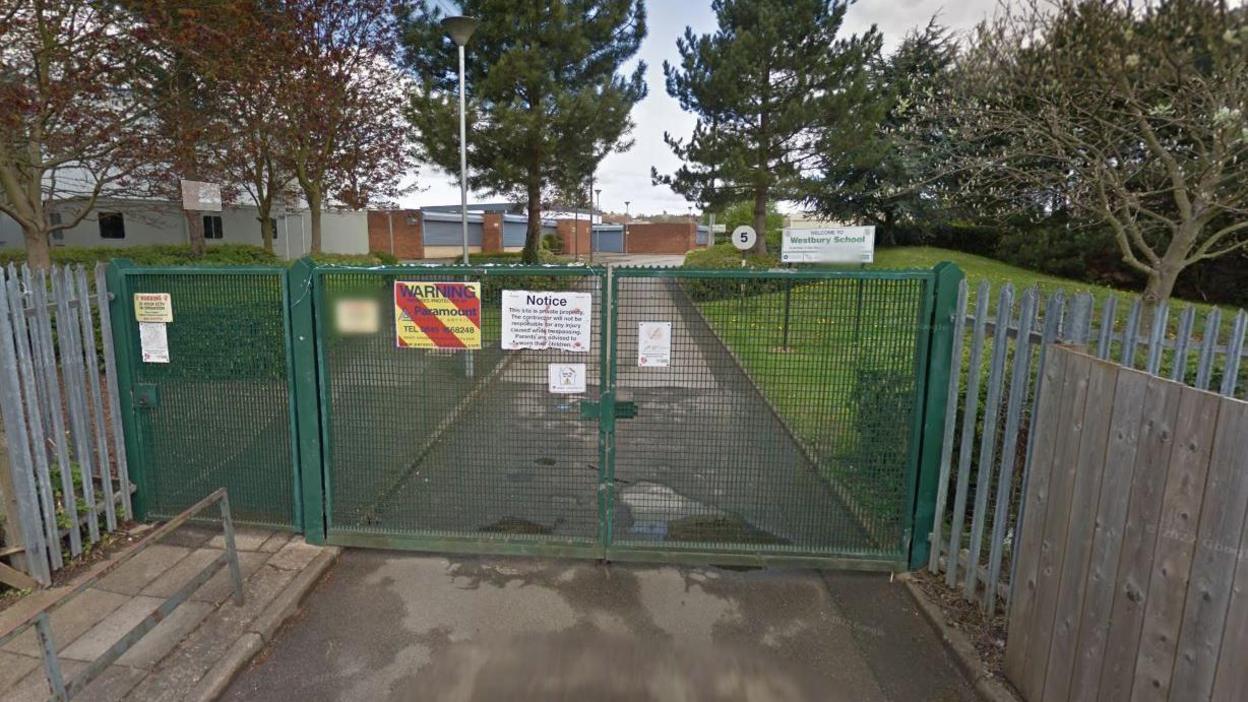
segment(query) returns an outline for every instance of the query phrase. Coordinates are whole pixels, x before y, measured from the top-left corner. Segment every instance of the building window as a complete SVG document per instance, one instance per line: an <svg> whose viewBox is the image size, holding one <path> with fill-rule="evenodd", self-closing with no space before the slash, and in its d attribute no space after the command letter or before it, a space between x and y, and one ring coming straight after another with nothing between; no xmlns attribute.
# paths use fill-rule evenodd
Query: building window
<svg viewBox="0 0 1248 702"><path fill-rule="evenodd" d="M272 239L274 240L278 239L279 233L278 235L277 218L269 218L270 225L272 234Z"/></svg>
<svg viewBox="0 0 1248 702"><path fill-rule="evenodd" d="M51 234L51 239L54 241L63 241L64 237L64 230L60 227L62 224L62 215L58 212L52 212L48 214L49 225L53 227Z"/></svg>
<svg viewBox="0 0 1248 702"><path fill-rule="evenodd" d="M211 239L223 239L223 230L222 217L214 215L205 215L203 218L203 223L204 237L206 240Z"/></svg>
<svg viewBox="0 0 1248 702"><path fill-rule="evenodd" d="M119 212L100 212L98 215L98 221L100 237L106 239L125 239L125 226L123 214Z"/></svg>

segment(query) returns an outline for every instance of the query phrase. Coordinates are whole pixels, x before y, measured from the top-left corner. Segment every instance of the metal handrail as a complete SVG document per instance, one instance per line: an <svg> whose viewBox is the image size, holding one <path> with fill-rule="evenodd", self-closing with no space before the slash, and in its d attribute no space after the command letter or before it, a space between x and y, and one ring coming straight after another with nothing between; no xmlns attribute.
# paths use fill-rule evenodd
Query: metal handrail
<svg viewBox="0 0 1248 702"><path fill-rule="evenodd" d="M234 593L233 602L240 607L244 602L241 576L227 491L223 486L188 508L141 540L134 548L108 566L93 574L60 599L34 614L0 637L0 647L33 626L39 640L45 674L52 692L51 700L59 701L68 700L80 692L96 677L123 655L213 576L224 565L228 565ZM161 540L213 503L219 503L225 542L225 551L210 563L92 662L76 677L68 681L64 679L52 634L49 614L88 589L151 545Z"/></svg>

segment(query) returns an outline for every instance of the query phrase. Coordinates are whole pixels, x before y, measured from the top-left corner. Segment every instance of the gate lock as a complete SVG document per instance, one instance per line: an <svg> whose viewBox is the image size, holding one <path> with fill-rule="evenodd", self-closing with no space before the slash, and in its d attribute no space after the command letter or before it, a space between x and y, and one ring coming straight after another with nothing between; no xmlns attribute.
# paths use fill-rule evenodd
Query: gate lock
<svg viewBox="0 0 1248 702"><path fill-rule="evenodd" d="M134 385L133 394L133 400L136 407L140 408L153 409L159 406L159 394L157 385L150 383L138 383Z"/></svg>
<svg viewBox="0 0 1248 702"><path fill-rule="evenodd" d="M614 403L614 417L617 419L631 419L637 416L637 405L634 401L626 400L616 400ZM586 401L584 400L580 402L581 414L581 419L599 419L601 416L601 409L599 401Z"/></svg>

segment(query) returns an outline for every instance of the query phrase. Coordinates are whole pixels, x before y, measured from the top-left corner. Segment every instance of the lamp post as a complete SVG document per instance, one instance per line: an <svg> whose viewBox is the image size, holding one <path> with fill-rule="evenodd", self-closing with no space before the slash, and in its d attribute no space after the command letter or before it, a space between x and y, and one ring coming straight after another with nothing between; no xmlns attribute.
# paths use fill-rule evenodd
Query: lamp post
<svg viewBox="0 0 1248 702"><path fill-rule="evenodd" d="M461 186L461 208L462 252L463 264L469 265L469 252L467 219L466 146L465 70L465 45L479 24L477 19L466 16L453 16L443 19L441 24L458 47L459 84L459 107ZM470 378L474 377L474 360L472 351L466 351L464 358L464 366L465 377Z"/></svg>
<svg viewBox="0 0 1248 702"><path fill-rule="evenodd" d="M441 25L447 32L457 46L458 50L459 80L459 107L461 186L461 219L463 254L463 264L468 265L469 259L468 228L467 224L466 143L465 86L465 45L479 24L477 19L466 16L451 16L443 19Z"/></svg>

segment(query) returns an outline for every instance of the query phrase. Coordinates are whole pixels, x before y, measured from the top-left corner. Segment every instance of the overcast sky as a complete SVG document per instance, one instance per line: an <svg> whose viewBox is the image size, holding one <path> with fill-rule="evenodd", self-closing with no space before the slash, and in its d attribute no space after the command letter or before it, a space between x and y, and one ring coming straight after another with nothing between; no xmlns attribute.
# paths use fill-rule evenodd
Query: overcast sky
<svg viewBox="0 0 1248 702"><path fill-rule="evenodd" d="M650 169L653 165L666 174L680 165L663 141L664 130L685 138L691 133L696 120L693 115L682 111L676 101L665 93L662 70L663 61L678 62L676 41L690 25L697 34L715 30L715 22L709 0L648 0L648 32L638 56L647 63L648 96L633 110L635 144L629 152L609 155L599 167L597 178L600 183L602 208L608 211L623 212L626 199L630 202L629 211L634 214L687 212L689 203L666 187L651 185ZM925 24L932 15L938 13L942 23L956 30L970 28L996 5L996 0L860 0L848 11L844 33L860 33L875 23L883 33L887 48L895 46L909 29ZM430 166L421 166L418 179L422 190L402 198L402 205L410 207L459 203L458 179ZM476 197L470 193L470 201L486 201L492 199L484 196Z"/></svg>

